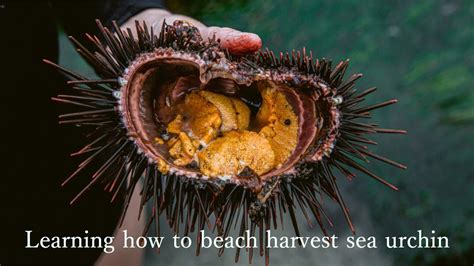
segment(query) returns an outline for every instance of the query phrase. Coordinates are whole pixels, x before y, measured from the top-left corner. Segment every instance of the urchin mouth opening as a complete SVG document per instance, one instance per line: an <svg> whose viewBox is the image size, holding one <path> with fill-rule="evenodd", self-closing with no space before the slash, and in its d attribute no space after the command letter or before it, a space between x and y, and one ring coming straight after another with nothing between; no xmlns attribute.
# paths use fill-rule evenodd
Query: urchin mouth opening
<svg viewBox="0 0 474 266"><path fill-rule="evenodd" d="M235 183L252 184L264 182L268 178L288 172L307 155L305 151L315 142L322 130L324 117L328 117L324 110L317 109L314 96L290 87L283 83L277 83L266 80L255 80L250 85L240 84L228 77L214 77L205 83L200 79L202 72L195 62L178 59L161 59L145 63L135 69L122 90L122 115L130 136L151 161L157 163L161 172L173 171L189 177L228 180Z"/></svg>

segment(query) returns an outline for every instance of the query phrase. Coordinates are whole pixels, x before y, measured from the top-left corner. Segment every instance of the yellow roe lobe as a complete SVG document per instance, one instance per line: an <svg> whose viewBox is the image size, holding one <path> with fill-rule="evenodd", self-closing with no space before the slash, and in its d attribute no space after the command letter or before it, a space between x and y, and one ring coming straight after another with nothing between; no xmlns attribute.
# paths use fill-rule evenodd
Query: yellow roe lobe
<svg viewBox="0 0 474 266"><path fill-rule="evenodd" d="M176 107L176 111L178 114L172 122L168 124L168 132L171 133L178 134L183 131L206 143L208 143L217 136L220 126L221 128L222 121L220 113L216 106L197 93L193 92L186 96L184 102Z"/></svg>
<svg viewBox="0 0 474 266"><path fill-rule="evenodd" d="M282 163L284 163L296 148L298 136L298 119L291 106L288 102L284 94L272 88L265 88L262 93L263 102L256 117L256 125L260 130L260 134L268 140L275 153L275 163L277 167L280 167Z"/></svg>
<svg viewBox="0 0 474 266"><path fill-rule="evenodd" d="M168 163L164 160L160 158L157 161L157 167L160 172L164 174L168 173L168 172L170 169Z"/></svg>
<svg viewBox="0 0 474 266"><path fill-rule="evenodd" d="M227 133L222 137L215 140L201 152L198 154L200 171L204 174L211 177L226 176L234 176L240 173L247 167L253 170L256 174L261 175L269 171L275 167L274 163L275 155L267 139L254 132L245 130L243 131L232 131Z"/></svg>
<svg viewBox="0 0 474 266"><path fill-rule="evenodd" d="M241 101L237 99L229 97L215 93L207 91L201 91L198 93L208 101L215 105L219 111L222 119L222 125L220 129L223 132L227 132L232 130L243 129L247 129L249 124L250 118L250 111L248 107Z"/></svg>

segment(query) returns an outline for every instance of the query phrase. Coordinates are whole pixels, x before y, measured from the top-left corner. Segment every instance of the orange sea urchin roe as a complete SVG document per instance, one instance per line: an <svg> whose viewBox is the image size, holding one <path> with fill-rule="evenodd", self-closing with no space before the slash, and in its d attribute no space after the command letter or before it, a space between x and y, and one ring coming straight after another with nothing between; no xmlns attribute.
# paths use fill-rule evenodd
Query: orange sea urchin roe
<svg viewBox="0 0 474 266"><path fill-rule="evenodd" d="M247 129L249 124L250 116L250 111L248 107L241 101L237 99L218 94L213 92L205 91L200 91L199 94L200 95L213 104L214 104L219 111L221 115L222 120L221 131L226 132L233 130L242 129Z"/></svg>
<svg viewBox="0 0 474 266"><path fill-rule="evenodd" d="M222 121L219 111L214 105L196 93L190 93L185 99L183 103L177 106L177 110L178 114L173 121L170 122L167 127L169 133L178 135L167 142L170 154L175 159L173 163L180 166L186 165L192 162L195 153L201 142L207 144L216 137L219 131Z"/></svg>
<svg viewBox="0 0 474 266"><path fill-rule="evenodd" d="M238 174L247 167L253 170L256 174L261 175L269 171L275 167L274 162L275 156L269 141L255 132L243 130L244 131L232 131L227 133L222 137L215 140L201 152L198 153L199 163L199 167L202 173L210 177L234 176Z"/></svg>
<svg viewBox="0 0 474 266"><path fill-rule="evenodd" d="M298 136L298 119L291 106L288 102L284 94L273 88L265 88L261 93L263 100L262 104L256 117L256 126L260 131L260 135L265 137L269 142L275 154L275 163L276 167L280 167L288 158L296 147Z"/></svg>
<svg viewBox="0 0 474 266"><path fill-rule="evenodd" d="M193 92L186 96L184 102L176 107L176 111L178 114L175 119L168 124L168 132L176 134L183 132L193 136L197 139L202 141L208 143L217 136L220 127L222 123L220 112L215 106L215 105L208 101L197 93Z"/></svg>
<svg viewBox="0 0 474 266"><path fill-rule="evenodd" d="M193 161L196 150L201 144L206 145L216 138L220 132L227 132L232 130L245 129L248 127L250 116L250 110L244 103L237 99L207 91L193 92L186 96L184 102L178 105L176 109L177 115L174 120L169 123L167 128L169 133L177 134L177 136L169 141L168 144L170 155L175 159L174 164L181 166L187 165Z"/></svg>
<svg viewBox="0 0 474 266"><path fill-rule="evenodd" d="M269 86L261 91L263 101L260 109L252 126L252 131L248 130L250 122L250 110L246 104L238 99L207 91L195 91L186 96L183 102L177 106L175 110L178 114L173 121L168 124L168 132L175 136L167 142L170 154L174 159L174 165L185 166L195 161L201 173L209 177L235 177L247 167L260 176L280 166L286 161L296 147L298 135L298 119L283 93Z"/></svg>

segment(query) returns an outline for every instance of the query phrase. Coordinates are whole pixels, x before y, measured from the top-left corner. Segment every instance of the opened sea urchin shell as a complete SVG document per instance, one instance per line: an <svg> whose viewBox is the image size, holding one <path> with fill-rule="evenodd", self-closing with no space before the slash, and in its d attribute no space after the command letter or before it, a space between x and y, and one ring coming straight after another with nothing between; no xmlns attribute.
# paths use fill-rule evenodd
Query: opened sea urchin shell
<svg viewBox="0 0 474 266"><path fill-rule="evenodd" d="M103 39L86 35L97 49L93 53L73 38L80 54L95 68L101 79L91 80L49 62L71 78L69 82L77 93L73 95L59 95L54 100L79 106L84 110L60 116L62 122L91 127L90 143L74 155L88 156L66 182L95 160L102 161L95 173L91 182L73 201L94 183L106 183L106 189L114 193L114 198L123 187L127 189L124 211L128 206L135 185L143 178L141 209L148 200L153 200L154 209L148 225L155 221L155 232L159 234L159 217L164 215L175 232L187 235L193 231L215 226L219 235L228 236L234 224L239 226L238 234L242 237L247 229L253 235L259 230L261 256L265 252L268 264L269 252L263 231L278 226L280 219L288 212L297 236L299 233L295 211L298 206L306 218L311 212L323 231L327 219L320 204L320 195L325 194L340 204L350 226L354 230L336 183L335 170L351 179L354 175L350 169L356 169L392 188L396 188L368 170L357 161L370 157L404 169L404 166L369 151L367 145L377 144L368 139L366 135L377 133L405 133L400 130L383 129L362 120L370 118L370 111L397 102L393 100L369 106L360 106L365 96L373 92L375 87L359 93L353 83L362 76L357 73L344 82L343 77L348 65L347 60L332 67L331 61L315 59L304 50L276 55L268 50L243 57L233 57L219 47L218 39L203 40L196 28L178 20L172 26L164 23L159 35L154 35L154 29L136 24L136 37L130 30L123 31L114 23L115 35L98 22ZM198 236L197 254L200 240Z"/></svg>

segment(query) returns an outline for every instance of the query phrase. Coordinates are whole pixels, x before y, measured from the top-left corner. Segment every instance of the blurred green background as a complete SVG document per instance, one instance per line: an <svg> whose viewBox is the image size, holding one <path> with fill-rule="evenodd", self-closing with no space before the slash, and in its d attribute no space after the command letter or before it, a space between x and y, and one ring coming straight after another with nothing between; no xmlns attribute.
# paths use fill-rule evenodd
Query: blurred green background
<svg viewBox="0 0 474 266"><path fill-rule="evenodd" d="M399 98L399 104L374 112L374 119L384 127L407 129L407 136L382 136L376 138L380 145L374 149L379 153L406 164L408 168L405 172L376 162L369 167L399 187L399 192L391 191L361 174L350 183L341 177L345 198L354 219L358 235L376 235L380 241L378 250L276 250L271 252L271 265L299 264L304 265L399 265L460 264L473 265L474 255L474 137L474 1L359 1L355 0L331 1L274 0L194 1L168 1L169 10L197 18L208 25L225 26L256 33L261 36L264 45L276 51L287 51L305 47L318 57L324 57L338 61L351 58L350 73L361 72L365 75L359 83L359 89L377 85L379 91L368 99L370 103L392 98ZM146 264L191 265L233 265L234 251L228 250L224 258L216 259L217 251L209 251L195 259L192 251L170 249L156 256L153 251L148 252ZM450 249L411 249L390 250L383 248L383 237L389 235L399 236L415 234L418 229L428 232L435 229L438 235L447 235L450 240ZM83 73L90 73L72 50L67 40L61 35L61 63ZM341 211L328 203L329 211L336 224L332 232L344 236L350 232L343 220ZM303 235L320 235L319 229L305 228ZM245 251L240 262L246 264ZM254 265L264 262L256 257Z"/></svg>

